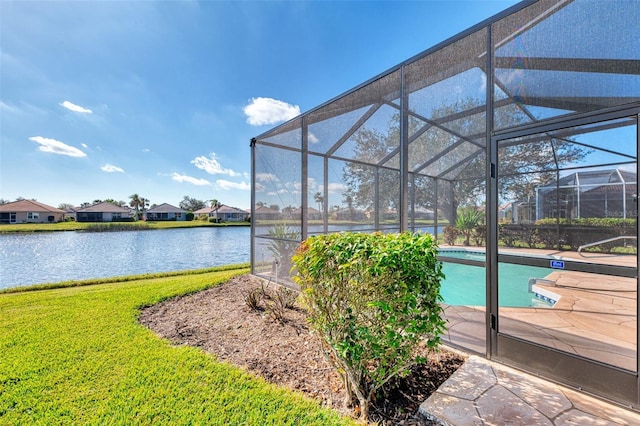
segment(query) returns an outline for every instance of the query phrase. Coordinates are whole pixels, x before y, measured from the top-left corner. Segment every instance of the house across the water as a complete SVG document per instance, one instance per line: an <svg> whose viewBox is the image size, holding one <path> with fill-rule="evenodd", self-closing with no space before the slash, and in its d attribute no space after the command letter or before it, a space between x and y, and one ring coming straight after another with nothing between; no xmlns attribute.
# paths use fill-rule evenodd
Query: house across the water
<svg viewBox="0 0 640 426"><path fill-rule="evenodd" d="M149 209L145 212L146 220L153 221L185 221L187 212L186 210L176 207L167 203L162 204Z"/></svg>
<svg viewBox="0 0 640 426"><path fill-rule="evenodd" d="M21 223L51 223L63 221L66 213L62 210L33 200L20 200L14 202L8 203L0 206L0 223L4 224Z"/></svg>
<svg viewBox="0 0 640 426"><path fill-rule="evenodd" d="M131 210L109 202L102 202L87 207L76 210L76 220L79 222L106 222L129 221L134 220Z"/></svg>

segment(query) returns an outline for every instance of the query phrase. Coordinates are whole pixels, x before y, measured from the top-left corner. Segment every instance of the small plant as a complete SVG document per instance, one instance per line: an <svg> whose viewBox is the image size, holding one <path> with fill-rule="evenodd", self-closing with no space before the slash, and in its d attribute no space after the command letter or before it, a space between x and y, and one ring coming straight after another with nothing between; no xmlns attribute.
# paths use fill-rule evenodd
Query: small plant
<svg viewBox="0 0 640 426"><path fill-rule="evenodd" d="M267 249L273 254L275 259L274 263L278 268L282 275L288 274L291 268L291 259L299 243L300 232L291 228L284 223L274 224L274 227L268 231L269 235L272 239Z"/></svg>
<svg viewBox="0 0 640 426"><path fill-rule="evenodd" d="M282 286L278 287L275 291L269 289L269 282L265 286L264 281L259 288L255 288L243 295L245 304L253 311L261 311L265 310L271 318L279 322L284 322L286 310L294 307L298 294L295 290ZM265 308L261 307L264 302Z"/></svg>
<svg viewBox="0 0 640 426"><path fill-rule="evenodd" d="M263 298L264 293L262 288L254 288L248 292L243 295L245 304L252 310L257 311L262 310L260 304Z"/></svg>
<svg viewBox="0 0 640 426"><path fill-rule="evenodd" d="M272 298L279 300L279 303L286 309L292 309L295 305L296 300L299 294L298 292L287 287L281 286Z"/></svg>
<svg viewBox="0 0 640 426"><path fill-rule="evenodd" d="M271 294L269 302L267 302L267 311L270 317L274 320L281 323L285 322L285 313L287 309L290 309L295 301L295 297L291 298L292 290L282 287Z"/></svg>

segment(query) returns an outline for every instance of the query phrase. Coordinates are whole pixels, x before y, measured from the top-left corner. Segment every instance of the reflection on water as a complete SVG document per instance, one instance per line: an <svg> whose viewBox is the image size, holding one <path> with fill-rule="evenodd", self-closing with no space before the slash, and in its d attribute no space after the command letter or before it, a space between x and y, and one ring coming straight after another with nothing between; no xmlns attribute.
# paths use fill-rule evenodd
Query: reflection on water
<svg viewBox="0 0 640 426"><path fill-rule="evenodd" d="M228 227L224 228L194 228L163 230L90 233L82 232L55 232L51 233L0 235L0 288L5 288L32 284L157 272L193 269L222 265L248 262L250 254L250 227Z"/></svg>

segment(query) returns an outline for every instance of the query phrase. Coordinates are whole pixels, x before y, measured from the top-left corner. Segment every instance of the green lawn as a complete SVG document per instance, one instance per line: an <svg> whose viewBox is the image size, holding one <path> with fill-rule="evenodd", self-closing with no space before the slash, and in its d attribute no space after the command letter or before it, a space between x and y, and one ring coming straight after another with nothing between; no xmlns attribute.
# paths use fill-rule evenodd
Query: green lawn
<svg viewBox="0 0 640 426"><path fill-rule="evenodd" d="M107 222L99 223L75 222L44 223L40 224L33 223L25 224L4 224L0 225L0 233L35 232L74 231L89 229L99 227L114 227L120 230L125 230L130 227L132 230L143 229L163 229L180 228L203 227L247 226L251 225L247 222L239 222L211 223L207 221L196 220L192 221L148 221L126 222L117 222L111 223Z"/></svg>
<svg viewBox="0 0 640 426"><path fill-rule="evenodd" d="M211 287L248 270L220 268L214 271L109 283L0 294L0 425L109 424L125 425L178 424L224 425L349 424L348 420L300 395L267 383L213 357L196 348L173 346L137 323L139 308L175 296Z"/></svg>

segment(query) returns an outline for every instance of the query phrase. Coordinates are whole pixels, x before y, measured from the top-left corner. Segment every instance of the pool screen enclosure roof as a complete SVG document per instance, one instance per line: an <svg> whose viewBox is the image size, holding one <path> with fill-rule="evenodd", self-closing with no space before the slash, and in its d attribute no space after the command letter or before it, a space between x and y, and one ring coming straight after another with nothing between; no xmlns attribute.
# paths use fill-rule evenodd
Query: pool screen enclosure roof
<svg viewBox="0 0 640 426"><path fill-rule="evenodd" d="M290 258L299 242L312 235L349 230L361 232L431 231L442 244L447 227L454 227L470 210L480 214L486 230L475 234L474 243L486 247L486 341L481 339L488 356L503 356L523 365L533 365L559 381L587 380L580 386L638 407L637 302L633 323L632 352L614 361L597 359L577 373L572 368L583 365L580 357L565 365L561 354L544 364L532 355L536 349L510 351L529 337L514 337L498 331L498 263L512 261L501 252L514 241L522 247L572 251L586 243L590 250L606 250L591 240L620 241L613 231L622 236L621 247L612 247L628 254L637 235L638 116L640 109L640 0L609 1L593 0L526 0L411 58L330 101L252 139L252 193L251 265L253 274L278 281L287 281L291 268ZM567 264L576 271L603 273L634 279L637 300L637 259L635 266ZM605 220L622 219L615 227L584 228ZM510 217L498 211L498 205L514 206ZM540 264L540 258L528 257L529 264ZM611 361L616 369L601 367Z"/></svg>
<svg viewBox="0 0 640 426"><path fill-rule="evenodd" d="M278 207L283 219L295 208L306 212L311 205L324 213L324 231L328 230L332 211L346 208L365 215L367 228L385 230L413 229L411 212L424 207L440 214L443 223L454 218L456 208L468 204L480 205L484 202L488 140L494 135L571 115L605 110L640 102L640 44L637 27L640 18L636 1L608 2L584 0L574 1L542 0L522 3L409 60L342 95L254 139L256 149L252 203ZM518 174L551 173L546 179L559 178L562 168L632 164L636 160L629 153L558 134L554 139L542 136L535 147L546 153L522 168L513 161L513 172ZM570 145L591 151L582 164L564 161L562 151L571 151ZM517 155L519 140L513 140L500 146L500 155ZM314 233L303 222L308 218L303 214L298 225L298 238ZM626 122L602 124L603 128L624 127ZM522 195L515 192L510 201L516 200ZM525 140L529 150L533 141ZM269 236L257 229L257 235Z"/></svg>

